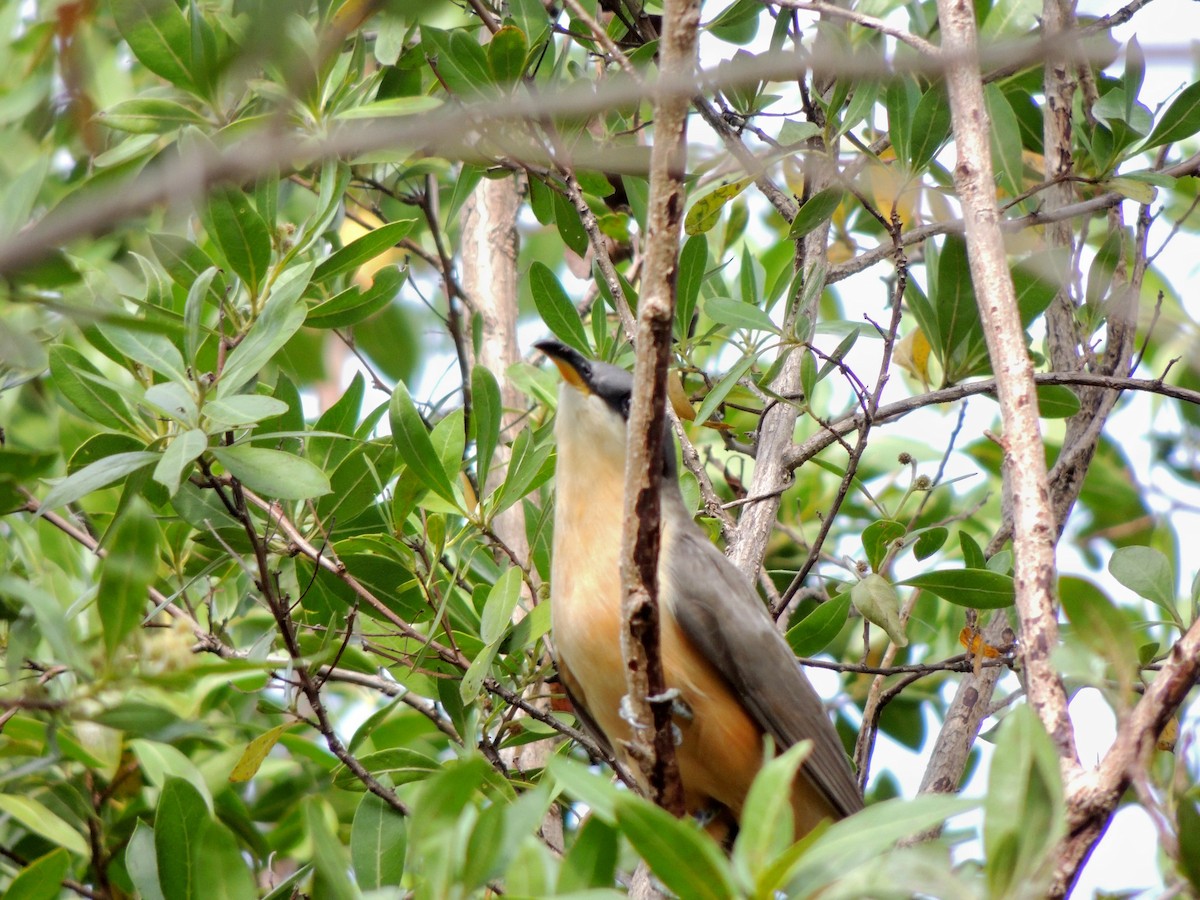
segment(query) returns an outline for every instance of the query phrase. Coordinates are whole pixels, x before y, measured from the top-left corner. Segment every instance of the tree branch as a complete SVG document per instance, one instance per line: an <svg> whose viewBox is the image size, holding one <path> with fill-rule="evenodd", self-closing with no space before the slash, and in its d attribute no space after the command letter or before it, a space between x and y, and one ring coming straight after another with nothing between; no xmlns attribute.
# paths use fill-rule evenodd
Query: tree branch
<svg viewBox="0 0 1200 900"><path fill-rule="evenodd" d="M963 0L937 0L945 51L957 58L948 68L947 79L957 156L953 177L963 208L970 267L996 381L1004 430L1004 480L1014 522L1014 577L1024 665L1030 702L1055 744L1066 773L1080 768L1064 687L1049 657L1059 641L1055 608L1056 573L1054 551L1056 531L1049 502L1049 489L1037 411L1036 389L999 224L988 132L989 126L976 47L974 8Z"/></svg>
<svg viewBox="0 0 1200 900"><path fill-rule="evenodd" d="M638 314L633 396L629 418L625 481L625 516L621 552L622 608L622 649L634 728L631 749L655 802L679 816L684 812L682 787L675 757L672 700L668 697L660 653L658 567L661 532L661 483L664 442L666 384L674 316L679 235L683 217L688 98L659 95L654 105L655 137L652 153L645 264ZM667 75L689 74L695 69L700 0L666 0L659 62Z"/></svg>

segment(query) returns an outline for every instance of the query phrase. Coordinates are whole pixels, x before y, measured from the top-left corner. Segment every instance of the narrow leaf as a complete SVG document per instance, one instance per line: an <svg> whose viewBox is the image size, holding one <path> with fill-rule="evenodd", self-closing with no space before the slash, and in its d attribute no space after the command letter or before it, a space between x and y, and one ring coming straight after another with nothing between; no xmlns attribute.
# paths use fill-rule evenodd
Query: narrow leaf
<svg viewBox="0 0 1200 900"><path fill-rule="evenodd" d="M657 878L679 897L686 897L690 900L724 900L737 894L728 863L716 844L690 821L677 819L669 813L632 794L620 794L616 807L618 825L638 853L647 863Z"/></svg>
<svg viewBox="0 0 1200 900"><path fill-rule="evenodd" d="M307 460L282 451L243 445L213 448L212 454L231 474L253 490L270 497L287 500L309 499L329 493L331 489L328 477L322 470Z"/></svg>
<svg viewBox="0 0 1200 900"><path fill-rule="evenodd" d="M357 884L361 889L370 890L399 886L404 875L407 838L405 819L378 796L368 792L363 796L355 813L350 834L350 851Z"/></svg>
<svg viewBox="0 0 1200 900"><path fill-rule="evenodd" d="M199 457L208 446L208 436L201 429L190 429L177 435L168 446L154 470L153 479L166 488L169 496L174 496L179 489L183 475L192 462Z"/></svg>
<svg viewBox="0 0 1200 900"><path fill-rule="evenodd" d="M112 660L125 637L142 623L147 607L147 591L155 576L157 567L159 528L144 502L136 497L113 526L108 555L101 564L97 601L107 657Z"/></svg>
<svg viewBox="0 0 1200 900"><path fill-rule="evenodd" d="M295 266L278 279L262 312L242 340L230 354L220 375L216 394L219 399L236 393L269 362L300 328L306 316L306 307L299 297L309 282L310 265Z"/></svg>
<svg viewBox="0 0 1200 900"><path fill-rule="evenodd" d="M424 487L451 503L457 503L453 490L440 459L431 441L429 433L410 396L407 387L401 382L395 386L389 406L389 416L393 440L401 458L407 466L410 473L416 477Z"/></svg>
<svg viewBox="0 0 1200 900"><path fill-rule="evenodd" d="M477 364L473 369L471 375L472 401L473 405L471 422L476 449L476 465L478 481L481 491L486 492L490 487L487 481L493 457L499 438L503 409L499 385L494 374L485 366Z"/></svg>
<svg viewBox="0 0 1200 900"><path fill-rule="evenodd" d="M947 601L960 606L981 609L1003 608L1013 604L1015 596L1014 580L1009 576L984 569L961 569L929 572L907 580L902 584L923 589Z"/></svg>
<svg viewBox="0 0 1200 900"><path fill-rule="evenodd" d="M230 772L229 781L235 783L247 782L257 773L262 764L281 736L292 726L288 724L283 724L272 728L252 739L244 749L241 756Z"/></svg>
<svg viewBox="0 0 1200 900"><path fill-rule="evenodd" d="M850 591L845 591L820 604L802 620L788 630L786 638L794 653L801 657L811 657L823 650L837 635L846 623L851 603Z"/></svg>
<svg viewBox="0 0 1200 900"><path fill-rule="evenodd" d="M10 816L31 832L38 835L78 856L87 858L90 852L87 843L82 835L56 814L39 801L25 794L0 793L0 811Z"/></svg>
<svg viewBox="0 0 1200 900"><path fill-rule="evenodd" d="M174 900L190 900L197 897L197 870L200 864L200 838L210 820L208 807L196 788L188 781L178 778L169 778L161 791L156 812L154 832L157 864L163 895Z"/></svg>
<svg viewBox="0 0 1200 900"><path fill-rule="evenodd" d="M749 303L721 297L714 297L705 301L704 310L707 315L719 324L755 331L765 331L777 334L779 330L764 310Z"/></svg>
<svg viewBox="0 0 1200 900"><path fill-rule="evenodd" d="M312 281L319 283L345 273L352 272L384 252L397 246L412 230L416 224L416 219L402 219L383 225L354 240L329 256L313 272Z"/></svg>
<svg viewBox="0 0 1200 900"><path fill-rule="evenodd" d="M789 230L788 238L795 240L806 235L831 218L844 198L844 191L838 187L830 187L813 194L801 207L794 218Z"/></svg>
<svg viewBox="0 0 1200 900"><path fill-rule="evenodd" d="M130 451L111 455L88 465L59 482L49 491L42 502L41 509L47 511L75 501L90 493L101 489L132 473L158 461L160 454L148 451Z"/></svg>
<svg viewBox="0 0 1200 900"><path fill-rule="evenodd" d="M1200 81L1190 85L1182 91L1160 117L1158 123L1138 152L1144 152L1162 145L1178 141L1191 136L1200 130Z"/></svg>
<svg viewBox="0 0 1200 900"><path fill-rule="evenodd" d="M554 335L580 352L590 355L591 351L585 330L578 312L553 272L541 262L534 262L529 271L530 286L535 306L539 314Z"/></svg>

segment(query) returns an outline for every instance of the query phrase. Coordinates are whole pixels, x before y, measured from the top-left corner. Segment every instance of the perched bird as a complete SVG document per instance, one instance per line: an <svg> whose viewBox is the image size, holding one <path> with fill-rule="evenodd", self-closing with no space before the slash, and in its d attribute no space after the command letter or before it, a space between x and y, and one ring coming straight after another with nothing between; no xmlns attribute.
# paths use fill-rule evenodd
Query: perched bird
<svg viewBox="0 0 1200 900"><path fill-rule="evenodd" d="M780 751L804 739L812 740L812 751L797 777L793 795L797 838L825 819L838 819L861 809L863 801L844 749L820 700L747 578L711 543L686 509L678 484L672 440L664 451L658 576L662 662L668 688L678 691L681 713L673 717L680 734L677 756L687 812L709 823L713 834L724 837L735 832L750 785L764 761L764 735L770 735ZM626 434L633 378L626 370L588 358L557 340L536 343L563 375L555 428L557 447L556 500L551 585L551 621L560 677L582 721L621 759L631 728L620 712L626 687L621 648L619 551L622 531Z"/></svg>

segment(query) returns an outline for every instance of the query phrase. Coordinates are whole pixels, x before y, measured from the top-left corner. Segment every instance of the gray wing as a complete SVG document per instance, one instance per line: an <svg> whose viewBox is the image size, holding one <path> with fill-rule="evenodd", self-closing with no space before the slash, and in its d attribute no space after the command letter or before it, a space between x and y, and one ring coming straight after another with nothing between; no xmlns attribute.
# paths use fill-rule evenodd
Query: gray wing
<svg viewBox="0 0 1200 900"><path fill-rule="evenodd" d="M673 612L684 634L733 686L758 724L773 737L781 750L807 738L814 745L802 771L840 813L847 816L863 807L862 796L840 740L821 701L760 600L740 571L689 521L673 535L668 584L679 585L682 578L687 585L686 597L677 591L672 599Z"/></svg>

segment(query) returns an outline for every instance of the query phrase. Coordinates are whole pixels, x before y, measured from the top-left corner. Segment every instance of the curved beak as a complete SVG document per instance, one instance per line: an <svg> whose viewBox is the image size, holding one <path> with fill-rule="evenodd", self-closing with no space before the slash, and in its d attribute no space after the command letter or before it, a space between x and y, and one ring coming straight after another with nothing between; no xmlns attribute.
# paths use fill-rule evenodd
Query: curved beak
<svg viewBox="0 0 1200 900"><path fill-rule="evenodd" d="M595 393L590 384L592 373L590 361L577 350L557 340L549 339L535 342L533 346L542 351L555 365L566 382L585 394Z"/></svg>

